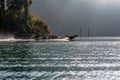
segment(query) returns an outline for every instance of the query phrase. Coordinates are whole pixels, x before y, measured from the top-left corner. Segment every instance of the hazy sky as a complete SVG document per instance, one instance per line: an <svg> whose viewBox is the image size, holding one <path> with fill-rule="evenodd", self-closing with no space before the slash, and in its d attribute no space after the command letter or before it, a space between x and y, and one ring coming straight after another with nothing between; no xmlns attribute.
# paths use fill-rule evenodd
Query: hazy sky
<svg viewBox="0 0 120 80"><path fill-rule="evenodd" d="M97 36L120 36L120 0L33 0L33 4L31 8L31 9L35 15L43 19L50 27L52 32L55 34L61 35L66 34L72 34L79 33L80 29L82 29L82 35L87 35L87 32L89 28L90 30L90 35Z"/></svg>

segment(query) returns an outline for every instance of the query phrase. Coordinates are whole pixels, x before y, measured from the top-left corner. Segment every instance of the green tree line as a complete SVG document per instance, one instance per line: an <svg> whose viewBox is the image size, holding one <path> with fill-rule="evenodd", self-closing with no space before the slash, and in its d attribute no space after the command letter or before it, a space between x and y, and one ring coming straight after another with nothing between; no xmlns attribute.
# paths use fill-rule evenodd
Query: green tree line
<svg viewBox="0 0 120 80"><path fill-rule="evenodd" d="M41 19L37 18L31 13L29 9L32 3L32 0L0 0L0 32L4 33L8 32L16 35L20 35L24 36L22 35L37 34L41 34L39 35L44 36L50 33L48 27L49 26L45 24Z"/></svg>

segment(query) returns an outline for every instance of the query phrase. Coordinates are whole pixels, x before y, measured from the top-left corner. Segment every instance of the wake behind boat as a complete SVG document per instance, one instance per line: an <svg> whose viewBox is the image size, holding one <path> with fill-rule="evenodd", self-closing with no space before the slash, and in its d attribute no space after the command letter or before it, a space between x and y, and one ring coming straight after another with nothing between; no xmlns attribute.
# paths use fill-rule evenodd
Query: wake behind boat
<svg viewBox="0 0 120 80"><path fill-rule="evenodd" d="M60 38L48 39L41 39L41 41L70 41L68 37L64 37L66 38Z"/></svg>
<svg viewBox="0 0 120 80"><path fill-rule="evenodd" d="M1 39L0 37L0 42L8 42L21 41L72 41L76 36L77 38L77 35L69 36L65 35L67 36L57 36L53 35L46 38L42 38L38 35L35 35L30 38L13 38L15 37Z"/></svg>

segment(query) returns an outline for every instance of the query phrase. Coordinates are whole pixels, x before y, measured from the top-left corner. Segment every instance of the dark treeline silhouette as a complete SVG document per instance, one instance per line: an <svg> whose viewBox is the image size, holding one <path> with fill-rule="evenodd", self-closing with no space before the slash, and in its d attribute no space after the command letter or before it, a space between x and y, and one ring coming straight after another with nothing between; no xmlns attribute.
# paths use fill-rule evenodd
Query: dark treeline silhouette
<svg viewBox="0 0 120 80"><path fill-rule="evenodd" d="M44 36L48 34L49 34L49 30L47 25L40 19L35 17L29 10L30 5L31 7L32 1L33 0L0 0L0 33L11 33L15 35L18 35L22 37L26 35L35 34L41 34L39 35Z"/></svg>

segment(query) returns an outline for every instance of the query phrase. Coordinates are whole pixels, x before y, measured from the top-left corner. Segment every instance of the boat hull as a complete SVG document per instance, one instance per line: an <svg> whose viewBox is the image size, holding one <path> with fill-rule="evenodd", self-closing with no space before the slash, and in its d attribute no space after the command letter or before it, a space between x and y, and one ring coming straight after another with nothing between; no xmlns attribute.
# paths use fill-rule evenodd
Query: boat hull
<svg viewBox="0 0 120 80"><path fill-rule="evenodd" d="M37 41L72 41L76 36L77 38L77 35L69 36L68 36L61 38L57 38L51 37L43 39L40 39L42 38L38 35L33 35L35 36L30 37L36 40Z"/></svg>

